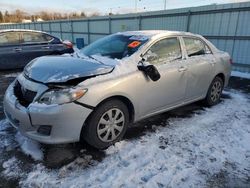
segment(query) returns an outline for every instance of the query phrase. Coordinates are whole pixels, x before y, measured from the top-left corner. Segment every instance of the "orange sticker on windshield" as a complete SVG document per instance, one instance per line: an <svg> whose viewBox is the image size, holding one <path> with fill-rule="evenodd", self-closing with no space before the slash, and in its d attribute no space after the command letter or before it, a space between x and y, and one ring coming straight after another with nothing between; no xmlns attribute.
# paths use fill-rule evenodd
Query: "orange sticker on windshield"
<svg viewBox="0 0 250 188"><path fill-rule="evenodd" d="M138 41L135 41L131 42L128 46L128 47L133 48L139 47L138 46L142 43Z"/></svg>

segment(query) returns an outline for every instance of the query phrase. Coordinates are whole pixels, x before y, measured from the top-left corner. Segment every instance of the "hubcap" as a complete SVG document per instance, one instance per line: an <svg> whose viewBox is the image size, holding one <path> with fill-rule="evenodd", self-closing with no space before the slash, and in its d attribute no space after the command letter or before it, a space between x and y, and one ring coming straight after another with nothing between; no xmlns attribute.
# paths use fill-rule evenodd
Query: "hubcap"
<svg viewBox="0 0 250 188"><path fill-rule="evenodd" d="M214 82L214 83L211 89L211 99L213 102L217 102L215 101L219 100L222 90L221 83L218 81Z"/></svg>
<svg viewBox="0 0 250 188"><path fill-rule="evenodd" d="M120 109L116 108L112 108L104 113L100 119L97 128L97 132L99 139L103 141L104 142L110 142L115 140L121 133L124 127L125 120L124 115L124 114Z"/></svg>

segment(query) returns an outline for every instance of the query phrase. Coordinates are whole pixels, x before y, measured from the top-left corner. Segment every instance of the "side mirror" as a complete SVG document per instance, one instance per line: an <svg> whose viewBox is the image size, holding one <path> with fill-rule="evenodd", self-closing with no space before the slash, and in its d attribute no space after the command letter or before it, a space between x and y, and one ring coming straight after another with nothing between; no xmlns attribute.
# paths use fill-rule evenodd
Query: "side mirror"
<svg viewBox="0 0 250 188"><path fill-rule="evenodd" d="M157 69L154 65L146 65L140 64L139 66L138 64L138 68L141 72L142 70L148 77L149 75L149 77L152 81L156 81L160 79L161 76Z"/></svg>

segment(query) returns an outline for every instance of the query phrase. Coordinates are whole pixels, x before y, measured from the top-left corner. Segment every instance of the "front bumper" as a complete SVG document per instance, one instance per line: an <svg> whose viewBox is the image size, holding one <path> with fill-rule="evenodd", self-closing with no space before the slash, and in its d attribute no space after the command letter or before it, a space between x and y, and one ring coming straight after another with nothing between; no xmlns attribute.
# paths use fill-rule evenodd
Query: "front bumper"
<svg viewBox="0 0 250 188"><path fill-rule="evenodd" d="M49 144L55 144L70 143L79 141L82 127L85 121L89 115L92 111L92 110L79 105L74 103L70 103L61 105L46 105L35 103L31 103L27 108L22 106L14 95L13 88L13 84L11 84L7 90L4 99L4 112L6 116L10 123L15 127L24 135L32 139L42 143ZM49 136L43 135L38 132L38 128L43 125L47 125L51 126L51 131Z"/></svg>

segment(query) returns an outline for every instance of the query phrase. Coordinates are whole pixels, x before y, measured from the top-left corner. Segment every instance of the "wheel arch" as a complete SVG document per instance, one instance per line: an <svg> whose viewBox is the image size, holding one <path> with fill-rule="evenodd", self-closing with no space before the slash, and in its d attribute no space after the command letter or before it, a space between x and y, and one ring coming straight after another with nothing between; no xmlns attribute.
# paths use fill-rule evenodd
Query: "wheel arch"
<svg viewBox="0 0 250 188"><path fill-rule="evenodd" d="M223 83L223 87L225 84L225 75L222 73L218 73L214 78L218 77L222 79Z"/></svg>
<svg viewBox="0 0 250 188"><path fill-rule="evenodd" d="M129 112L129 117L130 123L134 121L134 119L135 111L134 106L130 99L124 96L120 95L114 95L116 96L111 96L107 98L106 98L100 102L99 103L95 108L99 108L97 107L108 101L113 100L119 100L124 103L127 107Z"/></svg>
<svg viewBox="0 0 250 188"><path fill-rule="evenodd" d="M114 100L118 100L122 102L127 106L129 114L129 123L133 123L134 122L135 110L133 103L132 104L131 100L124 96L120 95L114 95L116 96L111 96L107 98L106 98L100 102L99 103L90 114L89 114L84 123L81 130L80 139L80 141L84 130L84 129L86 122L88 122L89 119L92 115L95 110L96 109L101 105L106 102L109 101Z"/></svg>

